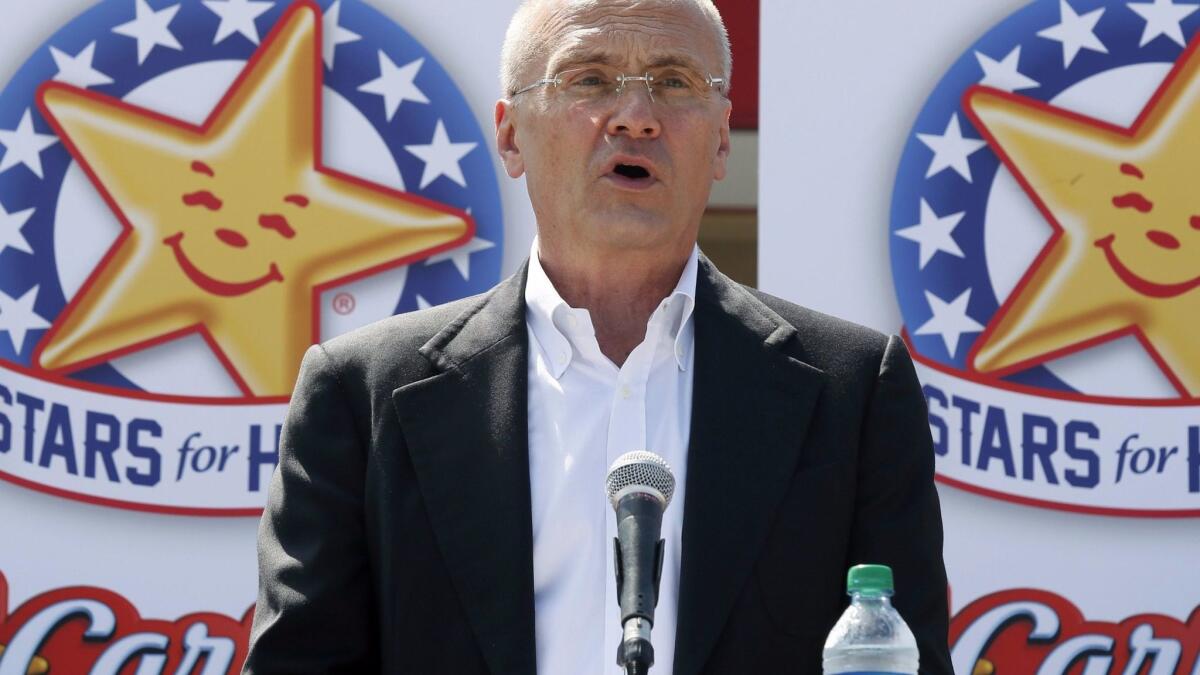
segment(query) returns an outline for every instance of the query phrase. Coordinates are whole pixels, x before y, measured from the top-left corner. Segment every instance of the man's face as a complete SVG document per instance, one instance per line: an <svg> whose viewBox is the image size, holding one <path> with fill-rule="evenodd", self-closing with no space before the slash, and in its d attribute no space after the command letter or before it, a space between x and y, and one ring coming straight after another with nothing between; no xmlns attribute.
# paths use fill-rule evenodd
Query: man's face
<svg viewBox="0 0 1200 675"><path fill-rule="evenodd" d="M622 93L584 101L569 95L564 87L538 87L497 104L497 142L510 177L525 176L543 242L577 250L660 248L688 249L694 241L713 180L724 176L729 144L729 100L714 90L690 103L667 103L665 95L652 98L643 82L629 82ZM664 63L688 66L701 75L721 76L720 49L713 26L691 2L644 2L631 9L627 3L601 2L579 6L564 1L540 16L548 57L524 72L520 86L587 64L604 63L627 75L642 75L647 69Z"/></svg>

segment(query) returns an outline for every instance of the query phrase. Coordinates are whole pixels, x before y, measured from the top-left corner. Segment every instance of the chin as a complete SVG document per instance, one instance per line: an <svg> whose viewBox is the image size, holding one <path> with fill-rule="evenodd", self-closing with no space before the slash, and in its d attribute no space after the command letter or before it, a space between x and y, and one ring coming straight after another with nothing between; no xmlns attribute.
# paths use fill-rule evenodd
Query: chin
<svg viewBox="0 0 1200 675"><path fill-rule="evenodd" d="M648 248L662 245L676 239L679 234L678 223L673 224L660 214L634 209L621 209L619 213L611 213L599 218L588 227L594 238L608 245L626 248Z"/></svg>

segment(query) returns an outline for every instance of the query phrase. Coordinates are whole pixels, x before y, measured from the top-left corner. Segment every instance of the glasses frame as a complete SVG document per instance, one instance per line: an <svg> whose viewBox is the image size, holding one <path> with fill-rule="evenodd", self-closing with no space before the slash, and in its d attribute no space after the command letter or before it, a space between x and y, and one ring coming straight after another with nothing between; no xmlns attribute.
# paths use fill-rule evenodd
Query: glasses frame
<svg viewBox="0 0 1200 675"><path fill-rule="evenodd" d="M556 88L563 83L563 77L568 74L591 69L597 66L587 66L561 71L549 78L542 78L513 92L509 98L514 98L519 95L544 86L550 86ZM624 93L627 82L644 82L651 101L655 101L653 86L654 78L648 71L640 75L627 75L618 72L615 94L618 97ZM714 77L709 73L705 73L704 80L710 91L714 91L723 96L726 77Z"/></svg>

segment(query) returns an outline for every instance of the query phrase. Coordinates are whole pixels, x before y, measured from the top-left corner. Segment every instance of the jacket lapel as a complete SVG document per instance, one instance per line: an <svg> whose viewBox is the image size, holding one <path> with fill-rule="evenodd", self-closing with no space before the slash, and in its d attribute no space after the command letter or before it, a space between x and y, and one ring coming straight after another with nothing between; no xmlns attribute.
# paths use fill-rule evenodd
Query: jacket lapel
<svg viewBox="0 0 1200 675"><path fill-rule="evenodd" d="M528 462L527 415L527 340L524 295L525 267L432 338L421 350L440 373L398 389L392 394L420 488L439 547L491 673L533 675L536 671L531 513Z"/></svg>
<svg viewBox="0 0 1200 675"><path fill-rule="evenodd" d="M823 372L788 355L796 346L795 330L773 311L702 259L697 288L694 393L687 471L675 661L675 675L696 675L704 665L765 541L773 515L791 480L823 380Z"/></svg>

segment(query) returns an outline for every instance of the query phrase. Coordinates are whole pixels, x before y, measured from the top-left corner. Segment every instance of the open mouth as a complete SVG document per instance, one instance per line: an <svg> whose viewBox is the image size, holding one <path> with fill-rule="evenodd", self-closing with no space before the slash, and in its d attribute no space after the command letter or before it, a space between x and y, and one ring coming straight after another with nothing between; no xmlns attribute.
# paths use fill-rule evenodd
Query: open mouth
<svg viewBox="0 0 1200 675"><path fill-rule="evenodd" d="M650 172L645 168L640 166L628 164L617 164L612 173L631 179L644 179L650 177Z"/></svg>
<svg viewBox="0 0 1200 675"><path fill-rule="evenodd" d="M605 175L610 181L621 187L629 189L644 189L656 183L657 179L653 165L649 162L636 157L628 156L618 156L613 159L608 166L608 170Z"/></svg>
<svg viewBox="0 0 1200 675"><path fill-rule="evenodd" d="M1166 298L1178 296L1200 286L1200 276L1187 281L1171 284L1161 284L1147 280L1137 275L1124 265L1112 249L1115 235L1111 234L1094 242L1094 245L1103 250L1107 261L1120 280L1134 291L1147 296L1157 298Z"/></svg>
<svg viewBox="0 0 1200 675"><path fill-rule="evenodd" d="M213 294L227 297L241 295L252 291L272 281L282 282L283 278L275 263L271 263L269 271L261 277L252 280L241 282L228 282L212 278L197 268L184 253L181 246L183 232L179 232L164 239L163 243L172 249L178 264L189 280L204 290Z"/></svg>

